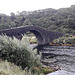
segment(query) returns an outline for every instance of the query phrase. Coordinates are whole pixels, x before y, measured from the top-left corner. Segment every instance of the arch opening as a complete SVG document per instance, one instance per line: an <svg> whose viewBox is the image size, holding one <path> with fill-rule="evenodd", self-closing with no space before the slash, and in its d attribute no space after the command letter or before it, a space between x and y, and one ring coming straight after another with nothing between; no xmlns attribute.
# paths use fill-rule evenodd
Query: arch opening
<svg viewBox="0 0 75 75"><path fill-rule="evenodd" d="M28 40L31 40L32 38L33 42L34 43L41 44L43 42L43 38L41 34L37 31L33 30L29 30L31 31L27 31L26 34L26 35L31 38Z"/></svg>

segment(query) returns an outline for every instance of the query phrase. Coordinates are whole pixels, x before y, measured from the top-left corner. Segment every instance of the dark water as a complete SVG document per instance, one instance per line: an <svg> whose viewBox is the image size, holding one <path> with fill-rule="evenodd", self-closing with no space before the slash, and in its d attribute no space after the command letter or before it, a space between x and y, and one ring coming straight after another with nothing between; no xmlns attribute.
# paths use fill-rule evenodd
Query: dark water
<svg viewBox="0 0 75 75"><path fill-rule="evenodd" d="M61 69L62 70L58 73L60 74L51 74L54 75L75 75L75 47L70 47L72 46L68 47L70 46L52 46L46 45L48 46L44 46L39 49L41 50L43 57L42 58L47 61L49 61L51 65L55 66L55 64L58 68L58 65Z"/></svg>

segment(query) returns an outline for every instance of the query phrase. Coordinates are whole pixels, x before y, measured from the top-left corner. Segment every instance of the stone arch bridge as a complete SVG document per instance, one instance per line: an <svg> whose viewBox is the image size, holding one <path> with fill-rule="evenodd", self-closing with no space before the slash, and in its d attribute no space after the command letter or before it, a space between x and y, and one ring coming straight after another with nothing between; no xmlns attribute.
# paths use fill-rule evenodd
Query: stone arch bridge
<svg viewBox="0 0 75 75"><path fill-rule="evenodd" d="M22 33L23 34L29 31L33 33L36 37L38 41L39 46L40 45L44 45L47 44L53 40L60 37L64 35L63 33L51 31L46 30L40 27L30 26L27 26L23 27L19 27L10 29L0 30L0 34L2 34L2 33L7 35L8 36L13 37L14 36L19 39L23 38L22 37Z"/></svg>

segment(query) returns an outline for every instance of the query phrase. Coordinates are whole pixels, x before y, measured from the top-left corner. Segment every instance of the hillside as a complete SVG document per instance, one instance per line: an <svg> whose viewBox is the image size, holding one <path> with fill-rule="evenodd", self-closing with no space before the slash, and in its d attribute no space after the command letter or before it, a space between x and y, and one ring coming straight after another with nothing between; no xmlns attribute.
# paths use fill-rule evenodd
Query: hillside
<svg viewBox="0 0 75 75"><path fill-rule="evenodd" d="M0 14L0 30L3 29L5 29L15 27L28 25L39 26L45 28L49 30L53 30L62 32L73 33L75 34L75 5L70 6L72 7L67 8L63 8L56 10L51 8L39 10L33 11L25 11L19 12L16 14L15 14L12 12L10 16L8 16L4 14Z"/></svg>

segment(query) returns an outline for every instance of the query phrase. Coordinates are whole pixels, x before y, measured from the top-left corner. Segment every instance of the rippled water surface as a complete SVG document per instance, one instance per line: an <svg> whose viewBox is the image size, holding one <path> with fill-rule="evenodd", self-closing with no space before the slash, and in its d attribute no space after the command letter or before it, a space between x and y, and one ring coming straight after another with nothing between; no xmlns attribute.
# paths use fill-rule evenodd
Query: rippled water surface
<svg viewBox="0 0 75 75"><path fill-rule="evenodd" d="M47 58L45 59L49 58L47 59L53 64L51 65L56 65L60 67L62 69L60 71L56 72L58 74L53 73L55 74L49 74L52 75L75 75L75 47L63 46L52 46L46 45L48 46L43 46L41 49L42 54L43 52L43 58Z"/></svg>

